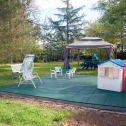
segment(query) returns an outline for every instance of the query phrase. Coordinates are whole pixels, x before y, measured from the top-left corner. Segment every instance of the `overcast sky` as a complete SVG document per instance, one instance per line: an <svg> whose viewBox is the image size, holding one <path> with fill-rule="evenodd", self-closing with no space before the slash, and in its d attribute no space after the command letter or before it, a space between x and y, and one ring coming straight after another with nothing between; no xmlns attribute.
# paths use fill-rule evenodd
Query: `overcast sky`
<svg viewBox="0 0 126 126"><path fill-rule="evenodd" d="M40 20L44 20L45 18L45 16L54 18L53 14L59 13L56 8L59 7L63 7L63 2L62 4L61 0L33 0L33 5L41 11L41 13L40 17L43 18ZM79 7L83 5L85 5L84 9L83 10L84 14L86 15L85 18L87 20L96 20L99 16L99 12L91 10L91 9L93 6L93 4L95 4L99 1L97 0L70 0L70 4L74 7Z"/></svg>

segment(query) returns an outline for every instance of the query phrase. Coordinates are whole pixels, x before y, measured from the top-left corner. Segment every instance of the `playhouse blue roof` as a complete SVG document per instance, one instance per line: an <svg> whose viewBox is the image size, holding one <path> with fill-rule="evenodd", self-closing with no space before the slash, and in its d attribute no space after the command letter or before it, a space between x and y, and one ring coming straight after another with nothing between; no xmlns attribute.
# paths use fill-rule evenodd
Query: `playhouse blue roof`
<svg viewBox="0 0 126 126"><path fill-rule="evenodd" d="M125 62L119 59L111 59L104 61L101 63L97 65L99 65L103 64L109 61L121 67L123 67L125 63Z"/></svg>

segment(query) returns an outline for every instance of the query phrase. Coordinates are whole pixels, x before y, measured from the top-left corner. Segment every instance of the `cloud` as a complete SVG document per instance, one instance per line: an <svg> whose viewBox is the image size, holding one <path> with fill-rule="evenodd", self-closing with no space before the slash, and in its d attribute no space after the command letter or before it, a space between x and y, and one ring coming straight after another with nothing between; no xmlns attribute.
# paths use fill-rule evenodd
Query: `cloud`
<svg viewBox="0 0 126 126"><path fill-rule="evenodd" d="M62 7L63 6L61 0L34 0L33 2L34 6L35 6L41 9L52 8Z"/></svg>
<svg viewBox="0 0 126 126"><path fill-rule="evenodd" d="M34 5L35 6L42 9L51 8L63 7L63 4L61 0L35 0L33 1ZM87 6L91 6L91 5L96 3L98 0L70 0L70 2L74 7L78 6L76 7L84 5Z"/></svg>
<svg viewBox="0 0 126 126"><path fill-rule="evenodd" d="M56 17L52 15L58 13L57 9L55 8L60 7L58 8L63 7L63 4L61 0L33 0L33 6L39 9L37 10L40 10L41 14L41 20L45 19L45 17L50 17L54 18ZM81 11L81 12L85 14L85 18L88 20L93 20L97 19L98 16L99 18L99 13L95 11L91 11L92 5L97 3L99 1L97 0L70 0L70 4L71 4L75 7L79 7L85 5L84 9Z"/></svg>

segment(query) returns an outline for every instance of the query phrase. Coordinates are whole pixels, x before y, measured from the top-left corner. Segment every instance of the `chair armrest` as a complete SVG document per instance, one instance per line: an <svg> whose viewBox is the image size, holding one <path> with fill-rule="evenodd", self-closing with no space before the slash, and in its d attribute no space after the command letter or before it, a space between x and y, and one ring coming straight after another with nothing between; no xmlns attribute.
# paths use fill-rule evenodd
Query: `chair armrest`
<svg viewBox="0 0 126 126"><path fill-rule="evenodd" d="M51 70L49 71L54 72L56 70Z"/></svg>
<svg viewBox="0 0 126 126"><path fill-rule="evenodd" d="M57 73L55 72L57 71L53 70L50 69L51 74L52 73Z"/></svg>

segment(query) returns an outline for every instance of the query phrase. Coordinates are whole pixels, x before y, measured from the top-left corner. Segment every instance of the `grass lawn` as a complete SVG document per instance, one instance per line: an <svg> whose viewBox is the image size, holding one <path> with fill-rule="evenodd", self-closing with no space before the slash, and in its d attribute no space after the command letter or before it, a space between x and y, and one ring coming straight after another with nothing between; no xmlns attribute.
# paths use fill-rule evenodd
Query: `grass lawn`
<svg viewBox="0 0 126 126"><path fill-rule="evenodd" d="M19 101L13 101L2 99L0 101L0 126L40 126L62 126L60 123L61 120L67 116L73 115L73 112L71 112L68 110L64 110L56 111L55 109L49 108L45 106L41 106L33 104L23 103ZM20 79L16 78L12 79L11 74L11 69L10 64L5 64L7 65L0 65L0 86L10 85L11 84L18 83ZM41 62L39 63L35 63L34 71L38 73L40 77L46 76L50 75L50 69L54 69L55 66L59 66L63 67L63 62L49 62L45 63ZM82 70L80 66L79 68L77 65L77 62L70 62L71 68L76 67L77 69L76 74L88 74L97 75L97 69L95 70Z"/></svg>
<svg viewBox="0 0 126 126"><path fill-rule="evenodd" d="M10 64L5 64L7 65L0 65L0 86L10 85L11 84L18 83L19 81L19 79L17 78L12 79L11 74L11 69ZM41 62L39 63L35 63L34 67L34 71L38 73L40 77L46 76L50 75L50 69L54 69L55 66L58 66L63 67L63 62L49 62L45 63ZM76 74L84 74L97 75L97 69L95 70L87 70L81 69L83 68L79 66L78 68L77 62L70 62L70 64L71 68L76 67L77 69Z"/></svg>
<svg viewBox="0 0 126 126"><path fill-rule="evenodd" d="M37 104L33 104L23 103L19 101L18 101L0 100L0 126L61 126L60 121L67 116L72 115L72 112L71 112L67 110L63 110L57 111L50 108L46 108L45 106L41 106Z"/></svg>

